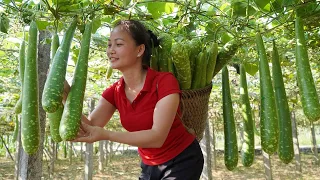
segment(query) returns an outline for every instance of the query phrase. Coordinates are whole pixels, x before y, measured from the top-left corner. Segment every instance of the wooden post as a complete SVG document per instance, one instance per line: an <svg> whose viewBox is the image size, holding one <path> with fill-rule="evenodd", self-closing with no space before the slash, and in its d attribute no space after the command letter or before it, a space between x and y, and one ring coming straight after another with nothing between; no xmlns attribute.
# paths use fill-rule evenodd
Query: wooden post
<svg viewBox="0 0 320 180"><path fill-rule="evenodd" d="M215 134L214 123L214 119L211 123L211 127L212 125L211 130L212 128L211 135L213 136L211 136L212 152L212 169L215 170L216 170L216 139Z"/></svg>
<svg viewBox="0 0 320 180"><path fill-rule="evenodd" d="M114 142L113 141L109 141L109 162L111 162L113 157L113 152L114 148L113 150Z"/></svg>
<svg viewBox="0 0 320 180"><path fill-rule="evenodd" d="M105 166L109 165L108 164L109 158L108 154L109 155L108 147L109 145L109 141L107 140L105 140Z"/></svg>
<svg viewBox="0 0 320 180"><path fill-rule="evenodd" d="M291 114L292 130L293 142L295 158L296 172L301 175L302 172L302 168L301 159L299 145L297 129L296 122L296 118L294 110L292 110Z"/></svg>
<svg viewBox="0 0 320 180"><path fill-rule="evenodd" d="M9 159L10 158L13 162L14 160L10 152L9 148L10 140L9 141L10 137L11 136L7 135L5 136L1 136L1 138L5 147L6 151L6 158ZM5 138L7 141L8 142L5 142Z"/></svg>
<svg viewBox="0 0 320 180"><path fill-rule="evenodd" d="M206 124L206 126L203 138L201 141L201 146L204 158L204 165L201 177L202 177L202 180L211 180L213 179L212 175L211 158L211 153L210 138L210 134L209 123L207 119Z"/></svg>
<svg viewBox="0 0 320 180"><path fill-rule="evenodd" d="M68 145L66 141L64 141L63 144L64 158L67 158L67 147Z"/></svg>
<svg viewBox="0 0 320 180"><path fill-rule="evenodd" d="M263 159L265 171L265 179L267 180L271 180L273 179L272 174L272 169L270 155L265 152L262 150L263 155Z"/></svg>
<svg viewBox="0 0 320 180"><path fill-rule="evenodd" d="M55 147L56 156L55 157L57 161L59 158L59 152L58 154L59 150L59 147L61 143L56 143L56 149Z"/></svg>
<svg viewBox="0 0 320 180"><path fill-rule="evenodd" d="M318 165L320 161L319 160L317 145L316 137L315 133L314 124L313 122L310 122L311 137L312 147L312 151L314 155L314 162L317 166Z"/></svg>
<svg viewBox="0 0 320 180"><path fill-rule="evenodd" d="M73 155L71 154L73 154L72 150L73 146L73 142L70 141L69 144L69 154L68 152L69 156L69 161L71 165L72 163L72 159Z"/></svg>
<svg viewBox="0 0 320 180"><path fill-rule="evenodd" d="M20 162L20 157L22 148L21 139L21 121L19 120L19 126L18 133L16 141L16 148L15 163L15 178L13 179L17 180L19 179L20 165L19 166ZM19 114L18 118L19 117L20 120L21 119Z"/></svg>
<svg viewBox="0 0 320 180"><path fill-rule="evenodd" d="M20 147L21 151L20 155L19 174L18 180L25 180L29 179L36 180L42 180L42 164L43 150L43 146L45 135L45 130L46 114L42 107L41 102L42 94L44 86L46 79L46 75L49 67L50 59L50 44L44 43L46 38L50 38L50 35L48 31L39 31L38 50L38 68L39 102L39 109L40 131L40 143L38 151L35 154L31 155L26 154L21 145Z"/></svg>
<svg viewBox="0 0 320 180"><path fill-rule="evenodd" d="M1 142L4 146L6 150L6 158L10 158L13 162L14 160L9 150L9 142L8 141L9 137L7 134L6 138L7 136L7 143L5 142L5 138L4 137L0 135Z"/></svg>
<svg viewBox="0 0 320 180"><path fill-rule="evenodd" d="M50 173L53 177L54 173L54 166L57 154L57 150L56 145L57 143L53 141L52 137L51 139L52 153L52 157L50 163Z"/></svg>
<svg viewBox="0 0 320 180"><path fill-rule="evenodd" d="M83 179L88 180L92 180L93 172L93 158L92 160L93 154L93 143L86 143L85 161L85 178Z"/></svg>
<svg viewBox="0 0 320 180"><path fill-rule="evenodd" d="M80 152L80 160L83 161L83 153L84 155L83 150L83 142L79 143L81 144L80 147L81 145L80 149L81 147Z"/></svg>
<svg viewBox="0 0 320 180"><path fill-rule="evenodd" d="M105 157L104 152L104 142L106 142L102 140L100 141L99 142L99 171L102 173L104 170L104 155Z"/></svg>
<svg viewBox="0 0 320 180"><path fill-rule="evenodd" d="M93 143L86 143L86 147L85 160L85 178L83 179L88 180L92 180L93 174ZM95 104L95 100L93 99L91 99L90 104L90 113L94 110Z"/></svg>

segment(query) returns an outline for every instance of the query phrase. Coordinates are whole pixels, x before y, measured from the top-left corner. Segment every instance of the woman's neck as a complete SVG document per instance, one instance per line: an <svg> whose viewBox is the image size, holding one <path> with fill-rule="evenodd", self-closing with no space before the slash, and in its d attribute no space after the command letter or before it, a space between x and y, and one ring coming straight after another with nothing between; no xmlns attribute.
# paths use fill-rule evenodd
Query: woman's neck
<svg viewBox="0 0 320 180"><path fill-rule="evenodd" d="M127 89L131 91L135 91L139 92L143 87L145 80L147 72L147 70L142 67L140 68L133 68L129 70L122 72L123 74L124 81Z"/></svg>

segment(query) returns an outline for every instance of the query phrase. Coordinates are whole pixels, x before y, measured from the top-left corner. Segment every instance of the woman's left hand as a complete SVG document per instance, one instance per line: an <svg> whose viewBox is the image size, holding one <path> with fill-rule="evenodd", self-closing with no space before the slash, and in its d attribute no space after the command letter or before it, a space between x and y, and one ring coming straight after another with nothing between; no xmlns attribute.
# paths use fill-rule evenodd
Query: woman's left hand
<svg viewBox="0 0 320 180"><path fill-rule="evenodd" d="M77 137L73 140L71 141L76 142L83 142L92 143L101 140L107 140L105 136L107 133L108 132L104 129L98 126L92 126L87 124L83 122L81 122L80 129Z"/></svg>

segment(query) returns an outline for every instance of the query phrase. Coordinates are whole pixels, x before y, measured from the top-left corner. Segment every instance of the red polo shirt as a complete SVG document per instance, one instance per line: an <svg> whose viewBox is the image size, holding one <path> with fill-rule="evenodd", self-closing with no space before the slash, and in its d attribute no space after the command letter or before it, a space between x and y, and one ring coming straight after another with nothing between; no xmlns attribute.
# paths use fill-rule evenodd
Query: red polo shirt
<svg viewBox="0 0 320 180"><path fill-rule="evenodd" d="M105 99L116 107L119 112L122 125L126 130L131 132L136 131L151 129L153 124L153 115L156 104L160 99L170 94L177 93L181 93L178 82L172 73L164 72L158 72L148 68L146 79L143 88L131 104L127 98L124 89L125 85L123 77L104 91L102 95ZM158 148L138 148L138 151L143 162L148 165L158 165L167 162L176 156L192 143L195 138L195 136L187 132L178 115L176 115L168 135L162 147ZM178 112L180 114L179 109Z"/></svg>

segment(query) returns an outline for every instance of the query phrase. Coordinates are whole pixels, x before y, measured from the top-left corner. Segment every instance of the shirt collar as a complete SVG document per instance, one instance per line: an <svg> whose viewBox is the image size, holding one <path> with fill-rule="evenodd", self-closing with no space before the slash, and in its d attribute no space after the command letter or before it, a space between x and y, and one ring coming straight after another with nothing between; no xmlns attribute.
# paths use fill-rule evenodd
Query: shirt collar
<svg viewBox="0 0 320 180"><path fill-rule="evenodd" d="M141 91L145 91L147 92L151 91L152 86L154 78L156 77L157 73L158 72L154 70L149 67L145 66L143 67L147 69L147 73L143 88L142 89ZM124 79L125 78L121 77L120 82L120 88L123 89L123 93L124 92L124 88L125 84Z"/></svg>

